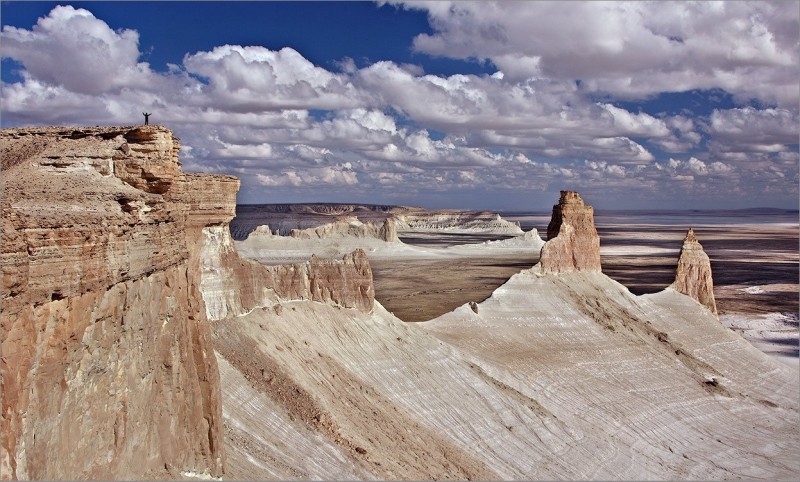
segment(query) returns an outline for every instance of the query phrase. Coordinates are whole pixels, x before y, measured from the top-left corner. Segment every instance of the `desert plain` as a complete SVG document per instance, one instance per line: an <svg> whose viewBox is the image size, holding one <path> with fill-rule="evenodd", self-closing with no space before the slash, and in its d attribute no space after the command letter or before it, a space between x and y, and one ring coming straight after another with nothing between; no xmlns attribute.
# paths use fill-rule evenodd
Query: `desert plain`
<svg viewBox="0 0 800 482"><path fill-rule="evenodd" d="M690 226L694 228L711 260L714 277L714 294L718 304L721 322L742 335L760 349L791 365L798 365L798 331L800 280L800 230L797 211L767 210L729 211L600 211L595 214L597 230L601 238L600 254L604 273L638 295L661 291L672 283L681 240ZM537 263L540 255L535 249L473 252L441 256L407 256L400 249L393 255L389 253L370 257L377 300L388 310L405 322L428 321L467 303L483 301L514 274ZM287 227L312 227L330 222L338 216L300 210L276 215L271 207L259 212L257 206L239 206L239 211L246 214L231 221L232 231L246 238L247 230L259 225L277 225ZM437 252L442 248L471 245L512 238L512 234L455 230L423 231L408 230L398 236L403 243ZM548 211L500 212L503 219L519 224L522 231L537 230L545 233L551 216ZM275 252L273 262L289 261ZM365 219L384 219L371 212Z"/></svg>

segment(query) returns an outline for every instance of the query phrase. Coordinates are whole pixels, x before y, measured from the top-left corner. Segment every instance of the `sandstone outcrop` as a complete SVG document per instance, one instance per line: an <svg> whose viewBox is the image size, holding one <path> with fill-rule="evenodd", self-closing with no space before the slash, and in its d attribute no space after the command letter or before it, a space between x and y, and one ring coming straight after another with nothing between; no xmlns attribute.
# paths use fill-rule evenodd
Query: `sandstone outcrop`
<svg viewBox="0 0 800 482"><path fill-rule="evenodd" d="M544 273L555 273L573 271L601 271L600 254L600 243L599 236L594 225L592 206L585 204L578 192L566 191L561 191L559 203L553 206L552 216L547 231L547 242L542 246L539 264Z"/></svg>
<svg viewBox="0 0 800 482"><path fill-rule="evenodd" d="M717 309L713 291L713 281L710 260L697 239L692 228L690 228L683 242L676 270L675 279L671 287L675 290L691 297L709 309L712 313L717 314Z"/></svg>
<svg viewBox="0 0 800 482"><path fill-rule="evenodd" d="M179 142L169 129L158 126L127 127L6 129L2 131L2 342L2 420L0 470L4 478L65 479L91 478L110 479L173 478L186 473L220 476L224 467L220 386L209 321L241 314L285 300L312 300L369 313L375 301L371 270L364 251L358 250L338 261L313 258L305 264L269 266L238 258L227 225L234 216L239 182L235 177L181 173L178 157ZM382 226L370 224L369 232L385 239L397 239L394 224L387 220Z"/></svg>
<svg viewBox="0 0 800 482"><path fill-rule="evenodd" d="M224 224L233 216L238 179L226 176L185 175L177 159L178 142L169 130L159 126L142 127L54 128L7 129L2 131L2 332L2 419L0 471L4 478L49 479L175 477L183 470L220 476L223 468L221 405L217 367L210 340L210 332L200 291L200 270L194 254L204 227Z"/></svg>

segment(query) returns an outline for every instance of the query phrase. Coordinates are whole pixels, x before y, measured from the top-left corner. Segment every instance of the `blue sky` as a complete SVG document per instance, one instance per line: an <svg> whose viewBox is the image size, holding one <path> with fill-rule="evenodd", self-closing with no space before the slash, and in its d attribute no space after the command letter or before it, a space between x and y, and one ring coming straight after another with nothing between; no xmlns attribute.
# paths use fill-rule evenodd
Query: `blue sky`
<svg viewBox="0 0 800 482"><path fill-rule="evenodd" d="M127 125L141 122L141 111L153 112L151 122L170 126L181 139L184 170L233 174L243 179L239 202L363 202L505 210L547 210L562 189L577 189L597 208L738 208L762 206L798 208L799 2L410 2L2 2L2 125Z"/></svg>

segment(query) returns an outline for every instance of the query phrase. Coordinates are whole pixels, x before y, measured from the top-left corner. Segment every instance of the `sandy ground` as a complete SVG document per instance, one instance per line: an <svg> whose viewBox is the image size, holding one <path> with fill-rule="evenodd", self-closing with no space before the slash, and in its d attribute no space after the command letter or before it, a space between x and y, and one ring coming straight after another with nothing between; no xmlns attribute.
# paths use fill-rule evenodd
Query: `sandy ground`
<svg viewBox="0 0 800 482"><path fill-rule="evenodd" d="M427 260L391 260L383 259L371 261L377 300L402 320L412 322L429 320L469 302L479 302L490 296L492 292L514 274L535 264L539 257L532 253L525 256L491 256L476 258L459 258L433 261Z"/></svg>

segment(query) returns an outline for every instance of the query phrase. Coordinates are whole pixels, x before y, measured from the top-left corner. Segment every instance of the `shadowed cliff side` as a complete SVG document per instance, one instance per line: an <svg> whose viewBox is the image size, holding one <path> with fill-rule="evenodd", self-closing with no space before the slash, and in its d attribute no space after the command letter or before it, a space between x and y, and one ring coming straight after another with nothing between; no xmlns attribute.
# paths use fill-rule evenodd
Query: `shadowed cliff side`
<svg viewBox="0 0 800 482"><path fill-rule="evenodd" d="M360 248L344 256L342 260L324 260L314 256L305 263L266 266L255 261L242 258L237 253L227 225L206 227L203 231L203 243L198 251L202 273L201 290L209 319L218 320L245 314L258 307L270 306L286 300L312 300L367 312L373 308L374 294L372 273L366 254Z"/></svg>

